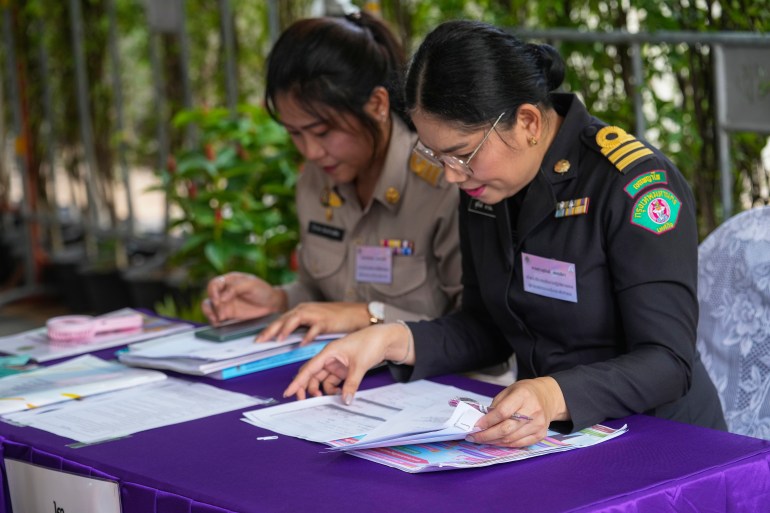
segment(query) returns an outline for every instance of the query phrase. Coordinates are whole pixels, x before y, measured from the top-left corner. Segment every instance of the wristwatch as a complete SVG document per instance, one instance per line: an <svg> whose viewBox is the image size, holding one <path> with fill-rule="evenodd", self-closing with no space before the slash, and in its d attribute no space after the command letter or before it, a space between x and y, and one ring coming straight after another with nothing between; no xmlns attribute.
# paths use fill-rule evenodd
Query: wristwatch
<svg viewBox="0 0 770 513"><path fill-rule="evenodd" d="M368 303L367 307L370 318L369 320L371 325L382 323L384 322L384 315L385 305L381 302L377 301L373 301Z"/></svg>

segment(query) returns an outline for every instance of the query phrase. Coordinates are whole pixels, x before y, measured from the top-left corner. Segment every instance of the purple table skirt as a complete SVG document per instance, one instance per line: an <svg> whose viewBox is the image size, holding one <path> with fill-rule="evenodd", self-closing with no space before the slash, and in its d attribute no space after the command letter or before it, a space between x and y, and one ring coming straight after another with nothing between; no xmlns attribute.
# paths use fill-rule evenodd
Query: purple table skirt
<svg viewBox="0 0 770 513"><path fill-rule="evenodd" d="M322 512L466 512L470 511L573 512L770 512L770 442L701 428L640 415L605 423L614 427L627 423L630 432L599 446L489 467L414 475L344 454L322 452L322 445L284 436L272 441L259 441L255 438L272 433L242 422L240 410L140 433L128 438L76 449L67 447L72 441L47 432L0 423L3 456L84 475L119 481L123 513ZM297 364L225 381L199 380L234 391L277 398L298 368ZM435 380L492 396L500 387L455 376ZM393 382L385 370L376 370L363 381L365 389ZM11 512L6 483L0 503L0 513Z"/></svg>

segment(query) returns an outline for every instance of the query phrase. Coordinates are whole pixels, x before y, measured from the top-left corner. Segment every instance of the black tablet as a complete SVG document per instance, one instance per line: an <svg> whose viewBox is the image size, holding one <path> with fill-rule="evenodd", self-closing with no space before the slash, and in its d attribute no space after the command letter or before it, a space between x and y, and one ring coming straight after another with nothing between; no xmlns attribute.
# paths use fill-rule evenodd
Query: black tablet
<svg viewBox="0 0 770 513"><path fill-rule="evenodd" d="M251 319L228 322L218 326L213 326L195 331L195 337L216 342L224 342L251 335L256 335L268 326L274 320L278 318L278 313Z"/></svg>

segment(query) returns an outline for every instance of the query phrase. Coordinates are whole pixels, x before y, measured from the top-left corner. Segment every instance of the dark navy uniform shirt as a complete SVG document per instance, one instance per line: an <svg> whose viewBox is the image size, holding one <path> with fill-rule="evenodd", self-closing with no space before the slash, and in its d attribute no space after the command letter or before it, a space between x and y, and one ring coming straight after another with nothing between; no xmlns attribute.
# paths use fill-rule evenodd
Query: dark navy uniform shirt
<svg viewBox="0 0 770 513"><path fill-rule="evenodd" d="M550 375L560 384L573 422L552 424L553 429L572 431L603 421L643 412L680 421L724 429L724 421L716 391L699 360L695 346L698 309L696 289L698 244L693 194L674 165L656 149L616 127L610 127L590 115L575 95L561 94L555 97L555 108L564 119L535 179L515 196L491 206L462 194L460 220L464 294L460 312L429 322L409 323L415 338L416 366L391 368L399 379L412 379L488 366L516 353L519 379Z"/></svg>

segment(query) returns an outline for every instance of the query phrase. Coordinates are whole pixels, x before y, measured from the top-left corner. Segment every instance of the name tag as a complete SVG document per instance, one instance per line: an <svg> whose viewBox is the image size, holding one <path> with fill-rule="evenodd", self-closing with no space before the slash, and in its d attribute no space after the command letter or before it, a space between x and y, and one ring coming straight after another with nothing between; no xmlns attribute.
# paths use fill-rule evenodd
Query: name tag
<svg viewBox="0 0 770 513"><path fill-rule="evenodd" d="M524 290L531 293L546 297L577 303L576 276L575 265L571 263L545 258L530 254L522 253L522 262L524 285Z"/></svg>
<svg viewBox="0 0 770 513"><path fill-rule="evenodd" d="M344 230L340 228L311 221L308 227L308 232L312 234L331 239L339 241L342 241L344 237Z"/></svg>
<svg viewBox="0 0 770 513"><path fill-rule="evenodd" d="M493 218L496 218L493 207L490 205L486 204L479 200L475 199L471 199L468 205L467 210L472 213L478 214Z"/></svg>
<svg viewBox="0 0 770 513"><path fill-rule="evenodd" d="M389 284L392 282L392 258L393 254L392 249L388 247L366 246L359 246L356 250L356 280L359 282L380 283Z"/></svg>

